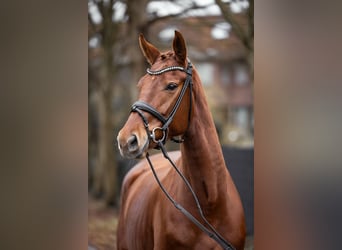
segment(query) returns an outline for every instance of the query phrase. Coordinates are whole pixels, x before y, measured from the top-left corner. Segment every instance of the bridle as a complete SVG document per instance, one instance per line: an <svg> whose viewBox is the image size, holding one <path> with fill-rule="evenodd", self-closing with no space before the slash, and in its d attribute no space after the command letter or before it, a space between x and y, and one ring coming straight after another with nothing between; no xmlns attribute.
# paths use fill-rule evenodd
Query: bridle
<svg viewBox="0 0 342 250"><path fill-rule="evenodd" d="M138 101L133 104L131 108L131 112L137 112L142 119L149 138L154 142L158 144L159 141L161 141L165 144L167 137L168 129L181 103L187 89L189 86L189 93L190 101L188 116L188 122L187 129L189 128L191 116L192 102L192 65L190 61L188 61L188 65L186 69L182 67L178 66L173 66L161 69L162 70L153 71L147 68L147 73L151 75L160 75L166 72L171 71L182 71L187 74L186 79L183 85L179 95L168 117L164 117L160 112L147 103L143 101ZM149 125L148 121L144 115L142 111L148 112L162 122L162 127L156 127L151 130L149 129ZM159 129L162 133L162 139L156 139L156 133ZM180 139L172 138L172 140L179 143L185 139Z"/></svg>
<svg viewBox="0 0 342 250"><path fill-rule="evenodd" d="M164 146L166 140L169 127L181 103L187 88L189 88L189 97L190 95L189 105L188 120L187 131L190 124L192 105L192 63L188 60L187 68L176 66L167 67L160 70L154 71L147 69L147 73L151 75L159 75L169 71L184 71L187 75L179 95L170 113L166 118L157 110L147 103L142 101L138 101L133 104L131 108L131 112L137 112L142 119L149 139L157 144L156 148L161 150L164 156L171 164L182 179L191 193L197 206L198 211L206 226L199 221L189 212L172 198L160 181L157 175L149 156L148 151L146 154L146 158L150 166L155 179L166 196L173 204L180 211L200 229L219 244L223 249L230 250L235 250L234 246L222 237L207 220L204 215L197 196L193 190L190 184L183 174L180 171L169 156ZM142 111L148 112L162 122L162 127L156 127L150 130L148 121ZM162 131L162 137L159 139L156 138L156 131ZM172 140L179 143L184 141L184 137L180 140L172 138Z"/></svg>

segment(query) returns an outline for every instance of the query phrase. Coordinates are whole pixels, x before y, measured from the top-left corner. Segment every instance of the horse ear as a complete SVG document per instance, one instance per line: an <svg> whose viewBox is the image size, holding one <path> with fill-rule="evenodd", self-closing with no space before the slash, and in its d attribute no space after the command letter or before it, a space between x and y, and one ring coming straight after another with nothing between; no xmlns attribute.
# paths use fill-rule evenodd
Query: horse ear
<svg viewBox="0 0 342 250"><path fill-rule="evenodd" d="M144 56L150 65L153 65L160 54L159 50L150 43L146 41L143 35L141 33L139 36L139 42L141 50Z"/></svg>
<svg viewBox="0 0 342 250"><path fill-rule="evenodd" d="M187 52L186 45L184 39L182 35L179 31L175 30L175 36L173 42L173 49L175 53L176 57L178 61L185 65L185 63L187 56Z"/></svg>

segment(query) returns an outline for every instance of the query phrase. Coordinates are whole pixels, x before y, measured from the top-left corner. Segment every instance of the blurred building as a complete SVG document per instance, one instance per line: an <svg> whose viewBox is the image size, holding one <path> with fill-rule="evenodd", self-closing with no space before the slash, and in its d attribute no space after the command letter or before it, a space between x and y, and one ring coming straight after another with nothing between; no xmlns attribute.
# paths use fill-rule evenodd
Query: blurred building
<svg viewBox="0 0 342 250"><path fill-rule="evenodd" d="M254 125L253 104L253 80L251 76L251 71L248 62L248 54L241 42L233 33L229 24L223 20L221 16L207 16L203 17L190 17L166 20L158 22L149 27L149 40L159 48L169 49L173 38L175 29L181 31L185 38L187 44L189 56L199 72L202 82L206 90L208 100L220 137L222 144L237 147L253 147L254 143L253 134ZM244 27L247 25L244 15L237 15L238 22Z"/></svg>

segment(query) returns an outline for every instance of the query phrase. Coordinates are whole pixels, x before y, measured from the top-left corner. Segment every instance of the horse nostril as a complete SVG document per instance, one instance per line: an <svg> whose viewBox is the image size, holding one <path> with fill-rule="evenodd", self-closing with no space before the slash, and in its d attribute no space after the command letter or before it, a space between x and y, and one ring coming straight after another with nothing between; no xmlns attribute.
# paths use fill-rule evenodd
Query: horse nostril
<svg viewBox="0 0 342 250"><path fill-rule="evenodd" d="M133 136L129 137L127 141L128 149L131 152L135 151L139 148L138 145L138 140L136 136L137 135L131 135Z"/></svg>

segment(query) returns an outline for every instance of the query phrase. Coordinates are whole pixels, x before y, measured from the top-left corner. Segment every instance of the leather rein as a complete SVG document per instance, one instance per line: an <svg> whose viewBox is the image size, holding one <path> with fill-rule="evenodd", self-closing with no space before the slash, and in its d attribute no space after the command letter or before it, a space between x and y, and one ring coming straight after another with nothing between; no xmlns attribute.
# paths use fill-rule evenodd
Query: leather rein
<svg viewBox="0 0 342 250"><path fill-rule="evenodd" d="M161 150L164 156L171 164L178 174L182 179L191 193L194 199L200 215L206 225L204 225L200 222L189 212L182 206L173 199L162 184L157 175L152 163L148 151L146 154L146 158L149 164L153 174L157 182L164 193L174 206L179 210L200 229L219 244L223 249L230 250L235 250L234 246L222 237L207 220L204 215L197 196L188 181L169 156L164 145L167 138L168 129L181 103L187 88L189 89L190 102L188 116L188 123L187 130L188 130L191 118L192 102L192 65L190 61L188 61L187 68L176 66L167 67L160 70L154 71L147 69L147 73L151 75L159 75L169 71L175 71L177 70L185 72L187 75L179 95L168 117L164 117L161 113L147 103L142 101L138 101L133 104L131 108L131 112L137 112L142 119L149 139L157 144L156 148ZM156 127L150 130L148 121L142 111L148 112L162 122L162 127ZM162 133L162 137L157 140L156 133L159 129ZM184 138L180 139L172 138L173 141L180 143L184 141Z"/></svg>

